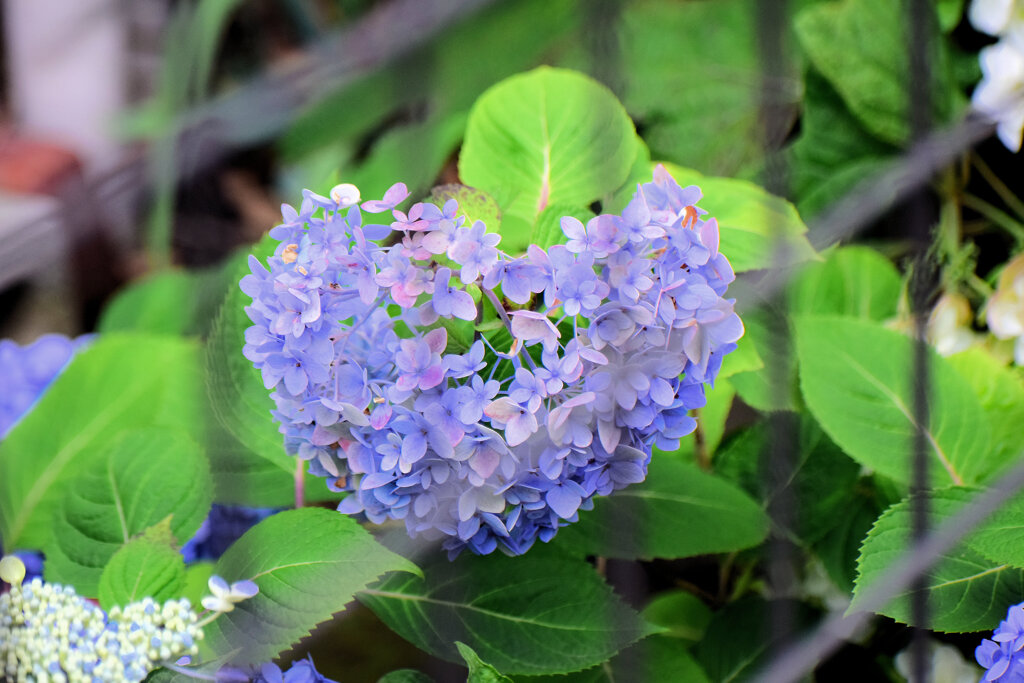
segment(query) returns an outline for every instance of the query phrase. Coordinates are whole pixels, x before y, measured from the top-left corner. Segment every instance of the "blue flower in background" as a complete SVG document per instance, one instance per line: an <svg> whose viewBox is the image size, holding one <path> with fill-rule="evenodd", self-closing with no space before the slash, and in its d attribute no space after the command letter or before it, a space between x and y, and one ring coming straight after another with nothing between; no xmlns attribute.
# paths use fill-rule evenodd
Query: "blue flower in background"
<svg viewBox="0 0 1024 683"><path fill-rule="evenodd" d="M0 340L0 377L4 377L4 389L0 394L0 438L4 437L17 421L27 413L66 366L74 354L90 341L91 335L73 339L57 334L46 334L27 346L21 346L9 339Z"/></svg>
<svg viewBox="0 0 1024 683"><path fill-rule="evenodd" d="M262 665L257 676L253 679L253 683L338 683L330 679L326 678L317 671L311 657L294 662L288 670L283 672L279 667L271 663Z"/></svg>
<svg viewBox="0 0 1024 683"><path fill-rule="evenodd" d="M181 552L186 563L190 563L203 560L216 560L226 551L228 547L252 527L267 517L279 511L275 508L252 508L237 506L214 504L206 518L194 536L182 547Z"/></svg>
<svg viewBox="0 0 1024 683"><path fill-rule="evenodd" d="M987 682L1014 683L1024 683L1024 620L1024 603L1010 607L1006 617L994 632L991 640L985 638L975 651L976 661L988 671L981 681Z"/></svg>
<svg viewBox="0 0 1024 683"><path fill-rule="evenodd" d="M723 356L734 350L744 328L725 292L735 275L719 248L718 223L695 205L702 195L697 187L682 187L659 165L650 183L641 184L621 215L599 215L585 224L567 217L561 224L568 243L509 255L499 250L500 238L479 221L468 226L454 199L442 207L416 203L405 213L393 209L391 225L363 225L363 214L391 210L408 195L405 186L397 183L382 200L359 203L358 189L339 185L328 198L306 192L302 210L284 209L285 223L270 231L281 242L265 266L253 258L240 286L252 299L244 353L264 375L288 452L307 461L310 473L327 478L330 488L353 492L338 507L343 513L361 513L374 522L403 519L410 535L441 541L452 556L461 551L522 553L592 507L593 498L644 480L653 447L670 450L697 425L688 412L705 404L704 385L713 383Z"/></svg>

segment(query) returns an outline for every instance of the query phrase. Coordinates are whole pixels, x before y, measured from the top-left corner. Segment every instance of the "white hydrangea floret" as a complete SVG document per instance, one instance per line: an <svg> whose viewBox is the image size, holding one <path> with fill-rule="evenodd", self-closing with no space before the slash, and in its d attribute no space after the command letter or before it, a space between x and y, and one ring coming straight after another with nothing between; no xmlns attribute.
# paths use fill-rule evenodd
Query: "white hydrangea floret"
<svg viewBox="0 0 1024 683"><path fill-rule="evenodd" d="M135 682L143 680L151 671L182 656L197 654L196 641L202 638L202 630L188 600L170 600L161 605L149 597L108 613L78 595L71 587L44 583L37 578L23 585L24 565L16 558L9 557L0 562L0 578L11 584L11 590L0 597L0 679L17 683L43 681L58 681L90 683L97 680Z"/></svg>
<svg viewBox="0 0 1024 683"><path fill-rule="evenodd" d="M223 578L215 575L210 577L208 585L212 594L201 599L203 607L213 612L224 613L232 611L235 604L255 596L258 592L258 586L250 580L236 581L229 586Z"/></svg>

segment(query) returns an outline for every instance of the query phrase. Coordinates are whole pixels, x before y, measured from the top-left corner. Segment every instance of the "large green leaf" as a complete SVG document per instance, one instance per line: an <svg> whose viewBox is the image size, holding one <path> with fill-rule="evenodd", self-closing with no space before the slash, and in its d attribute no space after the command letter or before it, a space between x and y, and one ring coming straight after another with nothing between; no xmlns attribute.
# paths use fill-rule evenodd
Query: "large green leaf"
<svg viewBox="0 0 1024 683"><path fill-rule="evenodd" d="M796 366L791 353L787 353L774 337L772 317L782 315L772 308L762 306L749 308L741 312L745 330L739 344L748 344L755 350L761 363L753 369L737 372L729 377L729 382L735 389L737 394L745 403L763 412L771 412L781 410L796 411L802 406ZM742 291L734 294L739 301L749 300ZM787 318L777 324L790 325ZM729 356L723 362L723 369L727 367ZM782 387L774 386L781 380Z"/></svg>
<svg viewBox="0 0 1024 683"><path fill-rule="evenodd" d="M147 429L127 431L115 442L89 458L89 468L70 486L64 490L62 504L54 519L53 542L44 548L46 556L45 570L47 581L74 585L81 595L96 596L101 574L113 555L137 534L173 514L169 528L180 545L195 533L209 509L213 497L208 465L199 446L184 433L167 430Z"/></svg>
<svg viewBox="0 0 1024 683"><path fill-rule="evenodd" d="M809 69L805 78L806 87L800 135L788 151L792 187L798 209L806 219L811 219L863 181L882 171L898 150L894 147L878 140L865 130L849 111L831 85L813 69Z"/></svg>
<svg viewBox="0 0 1024 683"><path fill-rule="evenodd" d="M0 442L0 531L6 548L43 548L50 544L53 516L57 513L68 486L73 486L90 460L88 456L114 443L122 430L153 427L177 428L201 438L204 430L199 410L201 386L196 345L186 340L137 334L109 334L96 339L90 348L76 356L29 414Z"/></svg>
<svg viewBox="0 0 1024 683"><path fill-rule="evenodd" d="M199 300L199 278L193 274L178 270L171 270L153 275L130 286L117 295L105 308L98 326L100 332L123 331L143 331L160 334L180 335L193 331L193 323Z"/></svg>
<svg viewBox="0 0 1024 683"><path fill-rule="evenodd" d="M796 319L796 338L802 388L807 406L833 440L855 460L901 482L910 482L912 442L916 429L913 413L912 360L914 343L907 337L873 322L845 318L810 316ZM983 480L1001 465L993 456L988 427L978 401L968 385L944 359L929 350L929 420L925 426L930 464L930 479L935 485L968 484Z"/></svg>
<svg viewBox="0 0 1024 683"><path fill-rule="evenodd" d="M740 433L723 447L715 461L715 472L736 482L748 493L769 506L774 499L784 492L794 499L794 528L787 530L806 543L811 543L827 535L842 519L855 494L854 489L860 473L860 466L845 455L821 430L809 415L792 415L794 432L790 437L794 439L790 474L784 488L772 491L771 483L766 480L764 459L766 455L770 434L767 423L758 423Z"/></svg>
<svg viewBox="0 0 1024 683"><path fill-rule="evenodd" d="M664 164L681 186L698 185L704 194L698 205L709 212L709 216L717 220L720 230L720 251L725 254L736 272L786 265L819 258L817 253L806 238L807 227L792 204L784 199L771 194L754 183L739 179L705 176L695 170L670 164Z"/></svg>
<svg viewBox="0 0 1024 683"><path fill-rule="evenodd" d="M781 645L780 639L784 635L771 629L770 615L773 609L782 609L788 612L798 629L807 627L811 622L810 610L804 604L792 602L767 602L758 597L749 596L728 604L714 614L702 641L695 646L694 651L697 661L712 681L735 682L757 679L754 674L771 660L775 650Z"/></svg>
<svg viewBox="0 0 1024 683"><path fill-rule="evenodd" d="M946 359L968 383L979 400L991 429L993 457L997 467L1009 466L1024 454L1024 433L1020 430L1024 421L1024 385L1019 368L1009 368L986 351L976 347L951 356Z"/></svg>
<svg viewBox="0 0 1024 683"><path fill-rule="evenodd" d="M413 564L383 547L352 519L333 511L319 508L303 508L276 514L264 520L244 534L218 561L214 572L229 582L246 579L254 581L260 589L258 595L237 605L234 610L219 617L206 628L206 644L217 655L229 656L232 662L241 665L270 660L309 633L314 626L343 610L354 594L387 571L419 572Z"/></svg>
<svg viewBox="0 0 1024 683"><path fill-rule="evenodd" d="M1024 499L1019 496L1004 504L989 517L985 524L970 535L966 541L969 548L996 564L1007 564L1024 569Z"/></svg>
<svg viewBox="0 0 1024 683"><path fill-rule="evenodd" d="M652 460L645 482L627 487L608 497L595 500L593 511L581 512L579 522L561 529L555 541L561 548L583 555L597 555L616 558L678 558L710 553L727 552L755 546L766 537L769 522L758 505L730 482L702 471L695 466L662 457Z"/></svg>
<svg viewBox="0 0 1024 683"><path fill-rule="evenodd" d="M890 261L873 249L857 246L839 247L829 253L825 262L807 264L792 281L788 292L790 309L793 313L806 314L841 315L882 321L895 316L901 289L901 280L898 272Z"/></svg>
<svg viewBox="0 0 1024 683"><path fill-rule="evenodd" d="M757 6L750 0L719 0L684 2L649 1L628 3L622 17L622 46L623 70L629 79L623 99L629 111L644 121L644 135L655 157L682 163L706 173L732 176L757 166L763 155L764 122L761 113L762 68L758 48ZM778 129L771 131L772 139L782 139L794 119L801 89L798 71L783 79L773 93L792 116L780 118Z"/></svg>
<svg viewBox="0 0 1024 683"><path fill-rule="evenodd" d="M528 232L539 214L551 204L586 205L623 185L638 151L634 126L614 94L592 79L572 71L543 67L506 79L482 94L471 111L459 162L459 172L464 183L484 190L499 198L503 211L503 248L511 253L527 246L530 233L522 234L524 224Z"/></svg>
<svg viewBox="0 0 1024 683"><path fill-rule="evenodd" d="M170 529L169 520L164 520L122 547L111 557L98 582L98 596L101 607L109 611L112 606L125 606L149 596L159 603L180 596L185 588L185 565L181 555L174 546L176 538Z"/></svg>
<svg viewBox="0 0 1024 683"><path fill-rule="evenodd" d="M907 47L910 31L905 4L889 0L838 0L834 2L813 4L800 11L795 20L796 33L802 46L815 68L825 76L843 98L849 108L867 129L884 141L899 144L909 141L910 121L911 74ZM947 50L943 38L939 35L937 17L923 17L919 29L930 33L933 115L939 123L949 120L962 98L952 80Z"/></svg>
<svg viewBox="0 0 1024 683"><path fill-rule="evenodd" d="M454 644L458 640L470 646L480 657L505 674L536 674L573 672L599 663L647 633L649 629L634 610L625 605L583 560L545 558L528 554L517 558L464 556L452 564L443 559L425 569L425 578L395 574L376 587L360 592L358 597L398 634L433 655L457 662L462 660Z"/></svg>
<svg viewBox="0 0 1024 683"><path fill-rule="evenodd" d="M515 683L661 683L665 682L708 683L709 679L694 658L677 640L660 635L653 635L627 648L604 664L579 672L563 675L528 677L518 677Z"/></svg>
<svg viewBox="0 0 1024 683"><path fill-rule="evenodd" d="M928 601L929 620L925 627L942 632L969 632L993 629L1005 617L1007 606L1019 602L1024 589L1024 571L987 560L975 551L961 545L944 555L922 577ZM909 499L891 507L878 519L862 546L852 607L856 608L866 589L911 547L912 522ZM972 491L961 489L948 489L934 492L929 501L932 525L953 517L971 497ZM912 625L911 592L905 589L880 611L900 622Z"/></svg>
<svg viewBox="0 0 1024 683"><path fill-rule="evenodd" d="M814 549L829 576L842 591L852 592L857 574L856 568L860 547L865 537L885 507L868 487L859 487L841 514L837 514L836 524L815 544Z"/></svg>

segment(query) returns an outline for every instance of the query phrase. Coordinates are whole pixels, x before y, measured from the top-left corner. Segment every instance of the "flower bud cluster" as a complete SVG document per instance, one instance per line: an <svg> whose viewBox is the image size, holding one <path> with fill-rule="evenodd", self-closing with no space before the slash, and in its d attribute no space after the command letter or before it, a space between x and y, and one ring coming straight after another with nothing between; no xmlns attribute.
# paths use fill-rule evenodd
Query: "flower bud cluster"
<svg viewBox="0 0 1024 683"><path fill-rule="evenodd" d="M968 18L977 30L998 37L998 42L982 49L980 53L980 63L983 77L972 96L973 106L997 123L997 136L1010 151L1020 150L1024 125L1024 20L1024 0L972 0Z"/></svg>
<svg viewBox="0 0 1024 683"><path fill-rule="evenodd" d="M31 681L76 682L111 681L140 681L161 664L197 652L196 641L203 636L196 616L187 599L167 601L161 605L148 598L121 608L115 607L108 613L77 595L71 587L44 583L38 578L24 584L14 581L9 592L0 597L0 679L19 683Z"/></svg>
<svg viewBox="0 0 1024 683"><path fill-rule="evenodd" d="M300 211L283 206L285 222L270 232L280 243L266 268L254 257L240 286L253 300L244 353L260 370L273 397L288 451L309 462L311 473L327 477L333 487L354 491L338 508L345 513L365 513L370 520L403 519L411 535L442 540L449 551L522 553L538 539L547 541L595 497L644 480L653 445L670 450L696 426L688 411L705 405L704 390L744 330L731 301L722 297L734 273L719 249L718 223L695 205L702 193L695 187L683 188L659 165L652 182L641 185L621 215L600 215L584 224L568 216L561 221L567 243L544 249L532 244L523 256L499 251L499 237L478 220L469 225L453 199L441 207L419 202L384 225L363 217L391 210L408 195L402 183L391 188L382 200L359 203L358 189L341 184L326 198L307 191Z"/></svg>
<svg viewBox="0 0 1024 683"><path fill-rule="evenodd" d="M4 437L13 425L29 410L68 363L72 356L90 337L83 337L73 340L58 334L48 334L23 347L8 339L0 340L0 377L4 377L4 391L0 392L0 438Z"/></svg>

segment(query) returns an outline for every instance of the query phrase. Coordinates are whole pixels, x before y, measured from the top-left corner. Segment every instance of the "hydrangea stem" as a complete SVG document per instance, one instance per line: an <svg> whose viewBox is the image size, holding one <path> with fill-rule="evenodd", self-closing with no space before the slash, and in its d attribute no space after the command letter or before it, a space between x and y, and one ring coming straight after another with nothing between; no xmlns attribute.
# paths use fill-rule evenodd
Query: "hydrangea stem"
<svg viewBox="0 0 1024 683"><path fill-rule="evenodd" d="M304 472L303 468L305 461L300 458L296 458L296 466L294 474L294 502L296 510L304 506Z"/></svg>

